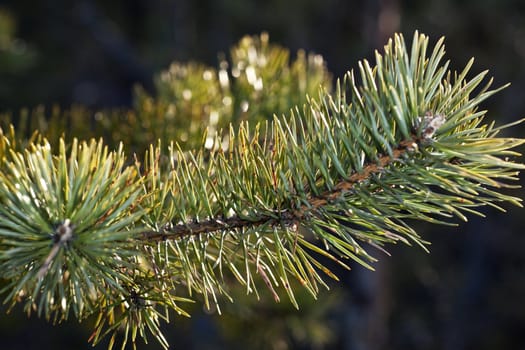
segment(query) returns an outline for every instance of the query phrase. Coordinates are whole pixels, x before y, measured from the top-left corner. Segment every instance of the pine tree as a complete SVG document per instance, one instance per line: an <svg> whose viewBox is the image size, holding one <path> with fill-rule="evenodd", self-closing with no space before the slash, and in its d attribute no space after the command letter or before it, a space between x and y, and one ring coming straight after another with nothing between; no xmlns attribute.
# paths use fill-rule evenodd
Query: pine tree
<svg viewBox="0 0 525 350"><path fill-rule="evenodd" d="M235 301L233 291L239 284L255 298L263 287L278 301L284 293L297 308L295 285L316 297L328 278L338 279L326 264L329 260L347 269L351 260L373 269L372 248L386 252L386 245L400 242L425 247L427 243L412 227L419 220L451 226L486 205L503 210L502 201L520 205L521 200L506 193L524 165L511 160L520 154L512 150L525 140L499 136L501 131L522 121L498 127L484 121L486 111L478 109L482 101L504 88L490 89L492 79L484 83L487 71L468 79L472 59L461 72L449 72L442 39L429 49L427 37L416 32L409 51L402 35L396 35L375 58L375 66L364 60L331 88L331 79L320 56L299 54L291 65L287 50L269 44L267 36L244 38L231 52L231 63L222 58L218 70L198 64L174 64L157 79L158 96L152 97L139 89L133 111L115 110L94 113L92 123L85 123L91 112L80 108L64 111L56 109L47 117L44 111L23 112L16 127L4 125L0 140L0 276L4 281L3 296L11 306L21 302L26 310L58 323L72 316L80 320L97 316L92 340L95 344L107 334L112 348L117 331L124 331L123 345L151 335L165 348L169 346L159 329L160 321L169 322L174 313L188 316L184 304L197 300L220 310L221 297ZM38 129L30 138L23 138L25 131Z"/></svg>

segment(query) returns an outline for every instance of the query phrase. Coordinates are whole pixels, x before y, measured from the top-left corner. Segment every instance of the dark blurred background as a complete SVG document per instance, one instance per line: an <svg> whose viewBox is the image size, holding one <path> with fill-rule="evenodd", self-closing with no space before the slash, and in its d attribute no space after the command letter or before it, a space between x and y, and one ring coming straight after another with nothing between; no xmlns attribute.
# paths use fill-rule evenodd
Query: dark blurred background
<svg viewBox="0 0 525 350"><path fill-rule="evenodd" d="M216 67L218 52L225 52L244 35L268 31L271 40L295 51L301 48L322 54L335 78L356 65L360 58L373 58L374 49L380 49L393 32L402 32L410 40L415 29L431 36L432 43L443 35L452 69L461 69L470 57L476 57L473 74L489 68L497 86L512 81L511 86L485 103L490 117L501 124L522 118L525 112L525 0L438 0L416 1L388 0L265 0L185 0L55 1L0 0L0 112L16 112L22 107L81 104L93 109L131 106L133 85L139 84L153 94L153 76L174 61L197 60ZM222 319L195 308L193 319L175 319L165 329L173 349L230 349L241 348L370 350L375 349L525 349L525 217L523 209L507 207L507 214L485 209L486 218L471 217L469 222L453 228L420 225L419 230L432 243L430 255L415 247L391 247L392 257L381 255L376 272L365 271L356 266L351 272L341 272L342 283L336 284L316 302L306 300L301 311L293 311L286 300L277 306L263 302L258 306L252 301L245 301L258 310L256 314L227 309ZM88 349L89 324L78 325L73 319L56 327L34 317L28 318L18 309L5 316L4 307L0 316L0 349ZM510 130L514 136L523 137L523 126ZM523 190L512 194L525 198ZM159 349L154 342L146 349Z"/></svg>

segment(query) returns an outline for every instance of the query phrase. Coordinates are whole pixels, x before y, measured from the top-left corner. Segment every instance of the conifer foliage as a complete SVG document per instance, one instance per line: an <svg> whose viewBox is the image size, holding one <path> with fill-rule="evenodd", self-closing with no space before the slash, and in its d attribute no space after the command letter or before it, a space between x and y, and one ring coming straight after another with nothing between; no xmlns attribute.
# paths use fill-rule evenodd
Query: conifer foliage
<svg viewBox="0 0 525 350"><path fill-rule="evenodd" d="M520 154L512 150L525 140L499 136L501 130L514 124L498 127L484 120L486 111L478 109L482 102L502 88L490 90L491 80L484 83L487 71L470 78L471 60L462 72L449 72L442 39L430 49L428 37L415 32L410 49L399 34L375 55L375 65L363 60L330 89L330 79L320 57L301 54L291 67L287 56L267 43L267 37L245 39L233 53L232 71L224 60L218 72L198 65L174 65L158 79L159 97L150 97L139 91L136 111L127 112L127 121L155 124L161 140L134 155L122 145L111 151L102 141L61 138L58 124L45 131L54 136L48 139L38 134L22 143L12 127L4 127L0 141L0 275L5 282L2 292L8 304L23 303L28 313L34 312L54 321L97 316L91 340L95 343L110 334L113 347L116 332L124 331L124 344L153 336L167 349L168 344L158 328L162 320L168 322L173 312L188 316L183 305L196 299L220 311L220 296L230 298L230 291L237 283L256 298L260 288L267 288L278 302L284 294L298 307L291 281L297 281L315 298L327 277L337 279L326 264L329 259L346 268L351 260L373 269L375 248L386 252L387 244L400 242L425 246L426 242L412 227L417 219L451 226L486 205L500 208L501 201L519 205L521 200L506 193L524 165L512 160ZM107 126L102 135L123 120L115 112L96 115ZM194 141L201 122L211 127L198 144ZM187 131L171 127L186 122ZM321 87L312 95L312 85ZM286 112L289 103L298 105Z"/></svg>

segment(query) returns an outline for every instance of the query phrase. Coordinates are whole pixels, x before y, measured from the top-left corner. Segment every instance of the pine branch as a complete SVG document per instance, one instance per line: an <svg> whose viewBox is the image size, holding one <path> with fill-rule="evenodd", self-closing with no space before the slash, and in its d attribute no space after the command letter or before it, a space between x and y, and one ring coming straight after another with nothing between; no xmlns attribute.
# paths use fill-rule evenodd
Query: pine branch
<svg viewBox="0 0 525 350"><path fill-rule="evenodd" d="M9 303L25 302L25 309L61 321L71 313L80 320L99 314L91 340L95 343L110 333L112 348L117 330L124 329L125 343L151 332L165 349L168 345L158 328L161 320L168 321L171 310L187 316L180 304L201 295L206 306L215 305L220 312L220 296L230 298L233 279L243 285L248 295L266 287L278 302L282 289L298 308L291 281L295 280L316 298L327 277L338 279L325 264L326 258L348 269L348 261L355 261L371 269L376 258L367 251L372 247L385 251L387 243L427 244L412 227L415 221L452 225L487 205L503 210L499 203L506 202L521 206L521 199L503 193L501 189L518 187L510 184L525 166L510 159L520 155L512 149L524 143L523 139L498 136L500 131L517 123L499 127L482 122L487 111L478 111L479 104L502 88L490 90L491 81L482 86L486 71L467 80L472 61L459 73L448 72L441 39L427 57L428 37L415 33L410 52L399 34L376 57L375 67L362 60L358 75L350 71L336 86L335 92L321 88L317 97L306 98L304 106L252 128L247 121L231 126L228 134L208 134L199 150L187 151L176 142L166 150L160 145L150 147L143 161L128 165L122 148L110 153L101 141L65 143L61 137L56 155L48 140L35 136L24 150L12 131L0 137L0 277L7 282L2 292ZM245 71L247 81L257 93L261 83L254 72Z"/></svg>
<svg viewBox="0 0 525 350"><path fill-rule="evenodd" d="M142 236L145 241L164 241L168 239L178 239L188 236L193 236L203 234L211 234L219 231L232 230L255 227L263 225L278 226L282 223L289 226L302 220L307 216L309 212L316 210L334 201L344 193L352 190L355 185L361 182L369 180L371 176L379 174L384 171L384 167L388 166L408 152L413 152L424 140L426 141L433 133L433 126L428 126L422 133L423 137L418 138L414 134L411 140L402 141L399 146L394 149L391 156L382 156L378 158L377 163L369 163L364 166L361 173L354 173L347 178L337 183L331 191L327 191L317 196L310 196L307 201L307 204L295 209L291 212L284 210L281 213L275 212L273 216L262 216L256 219L243 219L235 215L227 218L221 217L208 219L203 221L187 223L181 223L174 225L165 225L160 231L154 231L142 232ZM279 216L277 220L275 216Z"/></svg>

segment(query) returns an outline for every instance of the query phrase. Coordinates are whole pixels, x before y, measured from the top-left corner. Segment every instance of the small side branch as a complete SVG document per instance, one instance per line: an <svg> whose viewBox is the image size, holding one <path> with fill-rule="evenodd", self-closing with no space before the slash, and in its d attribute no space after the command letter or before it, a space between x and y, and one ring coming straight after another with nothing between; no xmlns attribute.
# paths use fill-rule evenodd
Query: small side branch
<svg viewBox="0 0 525 350"><path fill-rule="evenodd" d="M37 277L40 279L46 275L50 267L53 260L58 253L61 247L68 244L74 237L73 232L74 227L71 223L69 219L65 219L63 223L58 226L55 232L52 236L53 245L51 250L38 272Z"/></svg>

